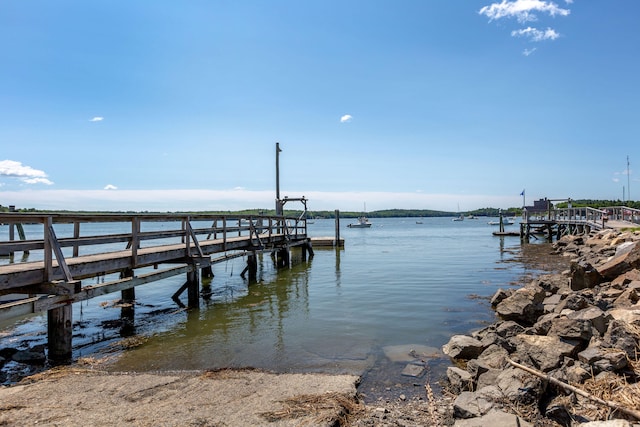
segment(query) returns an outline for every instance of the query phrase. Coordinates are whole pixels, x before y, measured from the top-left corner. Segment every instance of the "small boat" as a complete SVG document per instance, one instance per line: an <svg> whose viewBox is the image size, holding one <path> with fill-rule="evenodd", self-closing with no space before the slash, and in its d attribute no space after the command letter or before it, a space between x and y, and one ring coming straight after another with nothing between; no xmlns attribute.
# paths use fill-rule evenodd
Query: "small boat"
<svg viewBox="0 0 640 427"><path fill-rule="evenodd" d="M479 218L475 215L471 214L466 217L468 219L477 219Z"/></svg>
<svg viewBox="0 0 640 427"><path fill-rule="evenodd" d="M347 225L347 227L352 228L370 228L372 224L371 224L366 216L360 216L357 223L352 223Z"/></svg>
<svg viewBox="0 0 640 427"><path fill-rule="evenodd" d="M463 216L460 212L460 207L458 203L458 216L452 219L452 221L464 221L464 214Z"/></svg>

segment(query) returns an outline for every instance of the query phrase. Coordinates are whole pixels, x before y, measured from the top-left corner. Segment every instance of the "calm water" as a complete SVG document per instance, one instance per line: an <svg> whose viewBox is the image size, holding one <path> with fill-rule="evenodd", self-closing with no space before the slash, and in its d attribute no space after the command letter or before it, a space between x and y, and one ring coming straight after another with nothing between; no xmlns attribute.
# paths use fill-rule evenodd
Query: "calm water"
<svg viewBox="0 0 640 427"><path fill-rule="evenodd" d="M191 370L249 366L281 372L326 372L363 374L363 386L372 396L410 389L417 379L399 375L407 362L397 361L395 353L406 354L409 348L429 355L430 377L438 377L449 361L435 354L452 334L470 332L495 319L487 300L497 288L514 285L523 276L533 275L551 267L544 263L533 264L524 254L518 237L497 238L490 233L497 228L487 225L487 218L454 222L449 218L410 219L373 219L371 229L348 229L349 219L342 219L341 236L347 241L343 250L315 248L315 257L288 270L275 271L269 253L259 259L259 282L250 286L239 276L246 260L239 258L215 266L210 299L201 303L200 311L181 310L170 297L185 280L180 276L136 288L135 335L147 338L142 345L122 352L119 292L74 305L74 357L110 358L109 369L119 371ZM2 325L0 346L46 343L45 316L37 316L12 325ZM309 228L309 234L317 236L333 236L334 220L316 220Z"/></svg>

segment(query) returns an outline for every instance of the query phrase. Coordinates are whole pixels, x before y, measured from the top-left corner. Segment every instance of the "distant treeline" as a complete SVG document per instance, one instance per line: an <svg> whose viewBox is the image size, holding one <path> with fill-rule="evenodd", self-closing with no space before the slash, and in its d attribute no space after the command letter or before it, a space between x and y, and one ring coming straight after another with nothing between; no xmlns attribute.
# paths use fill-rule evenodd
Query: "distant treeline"
<svg viewBox="0 0 640 427"><path fill-rule="evenodd" d="M418 209L390 209L366 212L366 216L370 218L415 217L447 217L461 215L469 216L470 215L490 217L498 217L501 209L488 207L469 211L456 212ZM120 213L124 214L159 213L229 215L264 215L271 216L275 215L275 209L249 209L234 211L191 211L169 212L134 211L45 211L31 208L22 208L15 211L24 213L37 212L70 213ZM610 206L625 206L640 209L640 202L635 201L605 200L596 200L582 199L571 201L573 207L589 207L598 208ZM335 211L321 210L309 210L306 214L306 218L335 218ZM339 211L340 217L345 218L355 218L364 214L360 211ZM513 207L502 211L504 216L520 216L523 209ZM285 210L284 215L290 217L298 217L302 215L302 210ZM558 208L564 208L568 206L567 201L554 205ZM9 207L0 205L0 212L9 212Z"/></svg>
<svg viewBox="0 0 640 427"><path fill-rule="evenodd" d="M575 200L571 200L572 207L587 207L598 208L616 206L624 206L636 209L640 209L640 201L625 201L625 202L618 200L597 200L585 199ZM555 207L562 208L568 208L568 202L562 202L564 203L558 203Z"/></svg>

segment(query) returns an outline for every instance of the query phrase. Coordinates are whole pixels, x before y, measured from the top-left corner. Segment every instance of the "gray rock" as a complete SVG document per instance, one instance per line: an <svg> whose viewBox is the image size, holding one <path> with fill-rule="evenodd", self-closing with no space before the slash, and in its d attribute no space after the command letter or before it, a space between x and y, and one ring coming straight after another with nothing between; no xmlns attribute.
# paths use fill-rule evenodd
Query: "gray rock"
<svg viewBox="0 0 640 427"><path fill-rule="evenodd" d="M574 311L578 311L586 308L590 306L589 301L582 295L574 293L569 295L557 305L554 311L560 313L564 310L567 309Z"/></svg>
<svg viewBox="0 0 640 427"><path fill-rule="evenodd" d="M406 365L404 369L402 370L401 375L405 376L416 377L416 378L420 377L424 374L426 370L424 366L422 365L418 365L410 363Z"/></svg>
<svg viewBox="0 0 640 427"><path fill-rule="evenodd" d="M514 321L503 321L505 322L500 322L496 328L496 333L501 337L505 338L509 338L517 335L523 332L525 328L516 322Z"/></svg>
<svg viewBox="0 0 640 427"><path fill-rule="evenodd" d="M566 372L566 377L568 382L574 384L580 384L587 380L587 379L591 378L592 374L587 370L579 364L575 364L575 365L567 367Z"/></svg>
<svg viewBox="0 0 640 427"><path fill-rule="evenodd" d="M616 308L609 311L609 313L614 319L631 325L640 326L640 305L630 307L626 308Z"/></svg>
<svg viewBox="0 0 640 427"><path fill-rule="evenodd" d="M480 375L486 372L491 368L484 362L477 359L472 359L467 362L466 369L471 375L474 380L477 380Z"/></svg>
<svg viewBox="0 0 640 427"><path fill-rule="evenodd" d="M557 305L561 302L563 296L559 294L552 294L552 295L548 297L543 300L543 305L545 313L549 313L553 311Z"/></svg>
<svg viewBox="0 0 640 427"><path fill-rule="evenodd" d="M579 342L562 339L557 336L549 336L527 335L522 334L517 337L518 343L517 353L521 356L522 360L529 360L541 371L546 372L556 368L562 363L564 357L574 354L578 350Z"/></svg>
<svg viewBox="0 0 640 427"><path fill-rule="evenodd" d="M544 308L542 302L546 295L544 290L537 286L530 286L516 290L511 296L506 298L496 306L496 313L505 320L513 320L519 323L528 325L532 325L543 312Z"/></svg>
<svg viewBox="0 0 640 427"><path fill-rule="evenodd" d="M619 349L625 352L634 361L636 357L636 349L639 343L636 340L636 335L631 331L630 331L626 325L632 323L625 321L627 316L621 316L621 320L617 320L616 316L620 310L612 310L611 313L615 320L613 320L609 323L609 327L603 338L604 342L610 347Z"/></svg>
<svg viewBox="0 0 640 427"><path fill-rule="evenodd" d="M462 359L466 360L476 358L484 349L480 341L471 337L463 335L454 335L447 344L443 346L443 352L450 357L454 359Z"/></svg>
<svg viewBox="0 0 640 427"><path fill-rule="evenodd" d="M454 416L457 418L471 418L478 417L487 413L493 407L493 403L482 396L475 392L464 391L456 398L453 405L454 411Z"/></svg>
<svg viewBox="0 0 640 427"><path fill-rule="evenodd" d="M596 346L590 346L586 349L578 353L578 360L583 363L590 365L603 358L604 357L604 353L603 349L599 346L595 345Z"/></svg>
<svg viewBox="0 0 640 427"><path fill-rule="evenodd" d="M627 308L637 304L640 299L638 292L635 288L631 288L624 291L617 297L613 303L614 308Z"/></svg>
<svg viewBox="0 0 640 427"><path fill-rule="evenodd" d="M585 320L590 322L593 327L597 330L600 335L604 334L606 332L609 322L613 318L608 314L607 314L598 307L589 307L582 310L577 311L566 316L570 319L579 320Z"/></svg>
<svg viewBox="0 0 640 427"><path fill-rule="evenodd" d="M17 351L12 357L13 360L20 363L35 365L43 365L46 361L46 357L44 352L35 351L31 350L23 350L21 351Z"/></svg>
<svg viewBox="0 0 640 427"><path fill-rule="evenodd" d="M603 264L597 267L597 270L602 277L606 280L612 280L632 269L640 267L640 246L638 246L637 242L632 242L632 244L624 245L620 245L621 247L611 259Z"/></svg>
<svg viewBox="0 0 640 427"><path fill-rule="evenodd" d="M567 317L555 319L552 323L551 327L548 332L548 335L555 335L568 340L574 340L589 341L593 335L592 326L590 320L579 319L573 318L574 312Z"/></svg>
<svg viewBox="0 0 640 427"><path fill-rule="evenodd" d="M485 427L489 426L494 427L532 427L532 424L517 416L495 409L493 409L485 415L481 417L461 420L456 420L454 427Z"/></svg>
<svg viewBox="0 0 640 427"><path fill-rule="evenodd" d="M618 420L597 421L593 421L580 424L580 427L630 427L632 426L630 422L626 420L616 419Z"/></svg>
<svg viewBox="0 0 640 427"><path fill-rule="evenodd" d="M570 273L571 277L570 282L570 288L575 291L581 290L587 288L592 288L605 281L596 268L594 268L590 263L582 261L584 262L572 263Z"/></svg>
<svg viewBox="0 0 640 427"><path fill-rule="evenodd" d="M486 387L496 384L497 379L503 371L502 369L489 369L479 375L476 382L476 388L479 390Z"/></svg>
<svg viewBox="0 0 640 427"><path fill-rule="evenodd" d="M488 347L477 357L477 361L481 363L489 368L496 369L502 369L506 364L506 359L509 354L503 347L496 345L492 345Z"/></svg>
<svg viewBox="0 0 640 427"><path fill-rule="evenodd" d="M497 306L501 301L510 296L513 292L513 290L509 289L510 290L505 290L501 288L499 288L496 292L492 298L490 302L492 306L493 307Z"/></svg>
<svg viewBox="0 0 640 427"><path fill-rule="evenodd" d="M541 378L532 375L521 370L510 367L501 371L495 381L495 385L501 390L504 396L514 403L523 404L530 404L537 403L545 391L546 384Z"/></svg>
<svg viewBox="0 0 640 427"><path fill-rule="evenodd" d="M472 374L464 370L457 367L448 367L446 373L449 381L451 385L455 390L462 391L469 391L473 390L473 378Z"/></svg>
<svg viewBox="0 0 640 427"><path fill-rule="evenodd" d="M538 318L537 322L533 326L534 332L538 335L547 335L553 324L553 321L560 317L560 313L548 313Z"/></svg>
<svg viewBox="0 0 640 427"><path fill-rule="evenodd" d="M602 358L593 363L594 369L596 372L613 371L617 371L626 367L627 365L627 357L626 353L622 352L605 352Z"/></svg>

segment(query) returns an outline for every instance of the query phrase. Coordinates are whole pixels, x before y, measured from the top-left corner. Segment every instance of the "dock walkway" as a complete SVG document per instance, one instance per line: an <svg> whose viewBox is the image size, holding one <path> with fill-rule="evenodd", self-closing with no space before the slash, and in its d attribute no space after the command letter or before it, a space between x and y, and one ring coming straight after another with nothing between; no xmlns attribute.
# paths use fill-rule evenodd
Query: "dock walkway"
<svg viewBox="0 0 640 427"><path fill-rule="evenodd" d="M551 241L554 235L558 238L566 234L588 233L592 230L633 228L640 227L640 210L623 206L612 206L597 209L588 207L555 209L550 208L545 211L537 212L525 211L520 226L520 235L522 239L528 241L530 237L541 234L546 236L547 240Z"/></svg>
<svg viewBox="0 0 640 427"><path fill-rule="evenodd" d="M49 355L55 358L69 358L71 353L71 327L71 304L112 292L121 291L123 301L133 301L135 297L134 287L181 274L186 274L186 283L174 294L174 298L186 289L188 296L188 307L199 306L199 277L211 275L211 264L246 255L249 280L256 277L256 252L272 251L278 267L289 266L291 258L288 251L296 247L301 248L303 260L312 252L305 219L270 216L181 215L143 214L138 215L102 214L92 215L0 213L0 223L8 225L6 233L0 234L0 296L11 296L12 301L0 303L0 321L32 313L48 311ZM97 277L103 279L101 284L83 285L82 280ZM34 239L26 240L23 225L38 236ZM152 267L153 271L141 273L135 270ZM15 239L15 228L19 229L21 241ZM17 260L16 253L22 253L22 258Z"/></svg>

